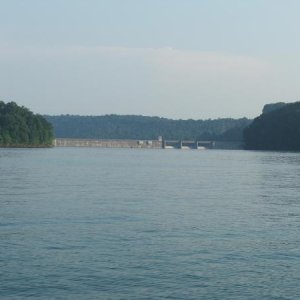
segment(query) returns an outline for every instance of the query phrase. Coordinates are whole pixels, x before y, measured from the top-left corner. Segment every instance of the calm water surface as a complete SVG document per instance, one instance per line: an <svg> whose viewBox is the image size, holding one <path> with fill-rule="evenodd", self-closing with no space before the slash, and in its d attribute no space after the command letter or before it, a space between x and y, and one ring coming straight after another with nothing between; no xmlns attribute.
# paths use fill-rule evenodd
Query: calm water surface
<svg viewBox="0 0 300 300"><path fill-rule="evenodd" d="M233 151L127 150L119 149L56 148L52 149L0 149L0 299L7 299L252 299L300 299L300 153L284 153Z"/></svg>

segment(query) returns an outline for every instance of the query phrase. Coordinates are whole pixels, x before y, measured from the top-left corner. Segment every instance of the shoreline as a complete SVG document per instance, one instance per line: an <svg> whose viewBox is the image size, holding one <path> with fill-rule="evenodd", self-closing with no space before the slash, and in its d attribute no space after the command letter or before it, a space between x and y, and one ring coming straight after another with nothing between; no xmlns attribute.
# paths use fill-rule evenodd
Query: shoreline
<svg viewBox="0 0 300 300"><path fill-rule="evenodd" d="M21 144L0 144L0 148L52 148L55 146L53 145L37 145Z"/></svg>

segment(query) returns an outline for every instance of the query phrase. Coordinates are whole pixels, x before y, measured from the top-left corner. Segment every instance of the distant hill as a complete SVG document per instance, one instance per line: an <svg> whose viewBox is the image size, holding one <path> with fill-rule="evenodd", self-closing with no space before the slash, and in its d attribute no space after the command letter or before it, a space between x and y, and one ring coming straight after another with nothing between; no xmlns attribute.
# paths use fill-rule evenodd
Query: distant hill
<svg viewBox="0 0 300 300"><path fill-rule="evenodd" d="M19 106L13 102L5 103L2 101L0 101L0 147L4 147L47 146L52 145L53 137L53 129L51 124L43 117L39 115L34 114L26 108Z"/></svg>
<svg viewBox="0 0 300 300"><path fill-rule="evenodd" d="M287 104L283 102L280 102L276 103L266 104L263 108L263 114L268 113L272 111L277 110L285 106Z"/></svg>
<svg viewBox="0 0 300 300"><path fill-rule="evenodd" d="M45 116L46 119L53 125L56 137L61 138L78 138L101 139L146 139L153 140L161 136L166 139L220 140L221 141L242 141L243 135L243 129L250 124L251 120L244 118L236 119L196 120L174 120L165 118L128 115L81 116L75 115L61 115L59 116Z"/></svg>
<svg viewBox="0 0 300 300"><path fill-rule="evenodd" d="M300 102L297 102L289 104L285 104L259 116L244 130L244 140L246 149L261 150L267 150L300 151Z"/></svg>

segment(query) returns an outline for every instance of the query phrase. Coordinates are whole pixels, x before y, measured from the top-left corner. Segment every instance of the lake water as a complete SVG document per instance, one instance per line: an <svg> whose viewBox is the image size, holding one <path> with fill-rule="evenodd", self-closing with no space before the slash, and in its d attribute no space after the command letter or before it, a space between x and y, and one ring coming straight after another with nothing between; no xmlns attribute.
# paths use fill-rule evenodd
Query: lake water
<svg viewBox="0 0 300 300"><path fill-rule="evenodd" d="M0 149L0 299L7 299L246 299L300 299L300 153L288 153L238 151L154 150L81 148L55 148L51 149Z"/></svg>

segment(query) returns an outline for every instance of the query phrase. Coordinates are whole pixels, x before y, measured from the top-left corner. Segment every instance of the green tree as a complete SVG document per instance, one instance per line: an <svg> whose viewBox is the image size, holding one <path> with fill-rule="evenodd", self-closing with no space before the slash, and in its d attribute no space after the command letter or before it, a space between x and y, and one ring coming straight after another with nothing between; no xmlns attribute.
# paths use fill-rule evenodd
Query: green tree
<svg viewBox="0 0 300 300"><path fill-rule="evenodd" d="M25 145L32 146L41 146L52 145L53 139L54 137L52 125L43 117L39 115L34 114L26 108L19 106L13 102L5 103L2 101L0 101L0 145L11 146L19 146Z"/></svg>
<svg viewBox="0 0 300 300"><path fill-rule="evenodd" d="M279 150L300 151L300 102L294 102L296 103L287 104L278 109L273 110L267 113L265 113L256 118L244 131L245 149L262 150Z"/></svg>

